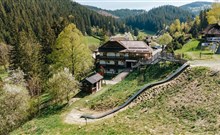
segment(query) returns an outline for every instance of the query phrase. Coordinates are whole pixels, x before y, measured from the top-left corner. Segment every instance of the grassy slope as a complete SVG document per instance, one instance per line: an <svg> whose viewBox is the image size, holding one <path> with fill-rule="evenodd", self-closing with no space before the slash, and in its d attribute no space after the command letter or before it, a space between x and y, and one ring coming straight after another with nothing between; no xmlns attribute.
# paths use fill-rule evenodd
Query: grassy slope
<svg viewBox="0 0 220 135"><path fill-rule="evenodd" d="M91 109L100 110L98 111L104 110L108 110L117 106L120 105L125 102L125 100L141 88L146 84L151 82L161 80L173 71L179 66L175 65L175 66L171 63L162 64L164 63L160 64L157 64L150 67L147 67L145 70L144 68L138 71L135 71L130 74L129 75L125 80L113 86L109 87L107 91L96 98L92 99L88 104L89 105ZM143 74L145 74L145 80L143 75Z"/></svg>
<svg viewBox="0 0 220 135"><path fill-rule="evenodd" d="M94 45L99 46L100 44L100 40L95 38L91 36L85 36L85 39L88 45Z"/></svg>
<svg viewBox="0 0 220 135"><path fill-rule="evenodd" d="M3 67L0 66L0 77L4 79L4 78L8 76L8 74Z"/></svg>
<svg viewBox="0 0 220 135"><path fill-rule="evenodd" d="M192 40L184 45L183 48L175 51L176 54L184 54L184 57L189 60L203 60L216 59L220 59L220 55L216 55L211 52L212 51L206 50L201 51L200 48L200 41L195 39L192 39ZM201 59L200 56L200 51L202 54Z"/></svg>
<svg viewBox="0 0 220 135"><path fill-rule="evenodd" d="M41 118L37 118L27 123L23 126L11 134L60 134L64 135L79 134L95 134L93 135L102 134L156 134L154 135L163 134L220 134L220 111L219 107L220 101L219 94L220 96L220 75L216 76L210 76L210 71L206 69L200 68L195 68L187 74L188 79L183 81L184 85L179 85L177 84L165 90L165 92L156 95L154 99L147 100L136 106L120 113L114 117L108 119L84 126L63 124L62 117L58 114L46 116Z"/></svg>

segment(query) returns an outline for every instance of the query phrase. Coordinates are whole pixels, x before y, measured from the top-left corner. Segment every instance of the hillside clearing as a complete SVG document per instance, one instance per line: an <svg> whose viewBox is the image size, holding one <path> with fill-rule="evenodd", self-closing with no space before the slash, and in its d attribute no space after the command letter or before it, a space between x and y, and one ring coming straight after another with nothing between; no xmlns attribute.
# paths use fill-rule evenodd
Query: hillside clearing
<svg viewBox="0 0 220 135"><path fill-rule="evenodd" d="M220 55L215 54L212 52L208 50L201 50L200 44L200 40L194 39L193 39L187 43L180 49L175 51L176 54L184 55L184 57L185 59L193 61L194 60L220 60Z"/></svg>
<svg viewBox="0 0 220 135"><path fill-rule="evenodd" d="M219 117L220 119L220 112L219 108L220 100L219 98L220 94L220 73L215 76L210 76L211 71L205 68L193 68L183 73L186 78L181 84L177 83L165 89L161 87L162 92L155 95L154 98L146 100L140 103L136 106L128 109L111 118L86 125L71 125L63 123L63 117L62 112L52 115L45 116L40 118L36 118L26 124L17 130L16 130L11 134L62 134L66 135L74 133L75 134L138 134L191 134L219 134L220 132L219 128L220 124Z"/></svg>

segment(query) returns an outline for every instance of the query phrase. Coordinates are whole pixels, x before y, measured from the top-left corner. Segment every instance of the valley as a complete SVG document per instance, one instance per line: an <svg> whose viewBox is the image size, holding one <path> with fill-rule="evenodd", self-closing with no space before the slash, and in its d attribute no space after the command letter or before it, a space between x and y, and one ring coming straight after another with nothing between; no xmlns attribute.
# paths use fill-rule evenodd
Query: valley
<svg viewBox="0 0 220 135"><path fill-rule="evenodd" d="M182 5L175 2L157 3L140 1L133 5L134 1L126 2L103 1L99 2L95 1L49 0L0 0L0 111L0 135L67 135L78 134L105 135L120 134L137 135L141 134L148 135L185 134L189 135L199 134L203 135L212 134L220 134L220 97L220 18L219 14L220 8L220 3L216 1L197 2L193 1L182 1ZM141 4L147 8L143 9L136 6ZM120 6L124 8L115 9L116 5Z"/></svg>

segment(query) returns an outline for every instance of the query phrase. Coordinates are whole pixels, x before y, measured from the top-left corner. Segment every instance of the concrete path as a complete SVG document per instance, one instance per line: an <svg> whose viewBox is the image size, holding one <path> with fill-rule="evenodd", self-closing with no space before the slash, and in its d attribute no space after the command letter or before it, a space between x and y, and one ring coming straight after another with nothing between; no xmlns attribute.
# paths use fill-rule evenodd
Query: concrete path
<svg viewBox="0 0 220 135"><path fill-rule="evenodd" d="M105 80L106 84L110 84L113 85L118 83L124 79L130 72L130 70L126 70L122 72L115 77L111 80Z"/></svg>

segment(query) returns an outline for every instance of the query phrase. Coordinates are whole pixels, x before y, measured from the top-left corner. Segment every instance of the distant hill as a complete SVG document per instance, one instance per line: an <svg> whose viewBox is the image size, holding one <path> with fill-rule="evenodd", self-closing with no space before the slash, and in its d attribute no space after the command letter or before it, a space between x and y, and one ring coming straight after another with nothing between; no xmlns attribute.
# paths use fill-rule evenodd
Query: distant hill
<svg viewBox="0 0 220 135"><path fill-rule="evenodd" d="M201 2L197 1L199 2L195 2L184 5L179 8L181 8L185 10L189 11L196 15L198 15L200 12L202 10L211 8L212 2Z"/></svg>
<svg viewBox="0 0 220 135"><path fill-rule="evenodd" d="M195 16L193 14L178 7L167 5L168 6L163 6L156 8L153 9L146 13L140 15L134 16L132 16L126 19L126 24L133 27L133 28L137 28L142 29L146 31L151 31L156 32L164 28L164 25L170 25L175 19L179 19L182 22L189 20L187 19L191 19Z"/></svg>
<svg viewBox="0 0 220 135"><path fill-rule="evenodd" d="M136 10L124 9L112 10L108 10L99 8L92 6L86 6L86 7L99 13L100 14L104 15L105 16L110 16L114 18L123 18L121 19L126 18L132 16L134 16L142 14L148 12L144 10Z"/></svg>

